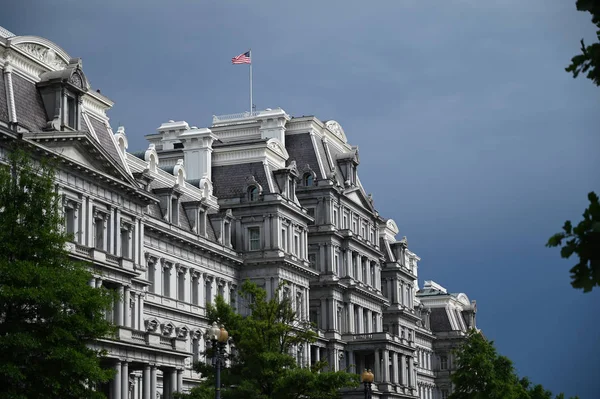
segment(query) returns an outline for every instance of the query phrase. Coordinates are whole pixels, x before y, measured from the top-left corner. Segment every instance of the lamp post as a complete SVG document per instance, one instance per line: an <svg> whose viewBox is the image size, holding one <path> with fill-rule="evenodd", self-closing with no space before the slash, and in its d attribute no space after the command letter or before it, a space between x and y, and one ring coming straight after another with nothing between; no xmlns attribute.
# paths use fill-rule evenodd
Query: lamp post
<svg viewBox="0 0 600 399"><path fill-rule="evenodd" d="M361 381L363 382L364 386L364 398L367 399L371 399L372 397L372 393L371 386L374 380L374 374L369 370L365 369L361 375Z"/></svg>
<svg viewBox="0 0 600 399"><path fill-rule="evenodd" d="M224 349L224 347L228 340L229 336L227 331L224 326L218 327L217 323L213 322L212 326L208 328L206 334L208 339L210 340L215 351L213 359L213 363L215 367L215 399L220 399L220 390L221 384L220 380L221 362L221 353Z"/></svg>

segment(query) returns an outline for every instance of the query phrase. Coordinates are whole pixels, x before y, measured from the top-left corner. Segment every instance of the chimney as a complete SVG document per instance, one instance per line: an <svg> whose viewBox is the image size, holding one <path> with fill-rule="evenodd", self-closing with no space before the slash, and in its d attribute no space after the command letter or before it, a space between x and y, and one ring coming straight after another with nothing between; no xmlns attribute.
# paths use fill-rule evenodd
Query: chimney
<svg viewBox="0 0 600 399"><path fill-rule="evenodd" d="M218 138L207 128L192 128L179 135L178 139L185 144L183 148L185 168L188 180L195 180L205 177L212 181L211 173L212 161L212 142Z"/></svg>
<svg viewBox="0 0 600 399"><path fill-rule="evenodd" d="M290 118L285 111L279 108L273 110L273 109L268 108L265 110L260 112L256 118L260 125L259 131L262 139L276 138L285 146L285 129L286 122L290 120Z"/></svg>

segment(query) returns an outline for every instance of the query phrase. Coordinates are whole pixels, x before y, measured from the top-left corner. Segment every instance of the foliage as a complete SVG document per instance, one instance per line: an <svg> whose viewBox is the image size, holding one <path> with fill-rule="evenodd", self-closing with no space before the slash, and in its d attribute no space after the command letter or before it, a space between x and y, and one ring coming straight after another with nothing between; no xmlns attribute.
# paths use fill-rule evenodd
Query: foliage
<svg viewBox="0 0 600 399"><path fill-rule="evenodd" d="M293 310L291 300L281 297L281 285L276 291L271 299L267 299L266 291L247 280L241 287L240 296L249 309L249 315L244 317L234 311L221 297L217 297L216 306L208 306L208 318L211 323L218 320L229 332L236 347L226 355L231 366L222 370L222 398L227 399L286 399L290 398L323 399L338 398L340 388L358 386L358 376L344 371L332 372L324 371L326 363L320 362L311 368L303 368L297 365L295 358L291 355L297 346L310 344L315 341L316 336L309 322L300 320ZM195 368L207 378L188 395L181 396L195 399L214 398L214 371L212 366L198 363ZM213 351L207 350L207 355L210 359Z"/></svg>
<svg viewBox="0 0 600 399"><path fill-rule="evenodd" d="M583 39L581 41L581 54L577 55L572 58L571 63L566 69L567 72L572 72L574 79L581 73L587 73L587 78L593 81L596 85L600 86L600 43L596 43L586 46ZM589 12L592 16L592 21L598 29L596 34L600 42L600 0L576 0L576 6L579 11Z"/></svg>
<svg viewBox="0 0 600 399"><path fill-rule="evenodd" d="M548 241L546 247L553 247L562 246L561 251L561 257L567 259L575 253L579 258L579 262L570 269L572 281L571 284L574 288L581 289L585 292L589 292L596 286L600 286L600 207L599 198L593 191L587 195L590 202L589 207L583 212L583 220L575 227L573 227L571 221L566 221L563 227L563 231L552 236ZM563 247L563 239L565 242Z"/></svg>
<svg viewBox="0 0 600 399"><path fill-rule="evenodd" d="M456 352L458 367L451 377L455 387L448 399L552 399L552 393L546 390L540 385L532 386L530 382L526 377L520 380L515 372L511 360L498 354L492 342L487 340L481 333L475 330L471 330L465 342ZM562 392L555 399L564 399Z"/></svg>
<svg viewBox="0 0 600 399"><path fill-rule="evenodd" d="M0 382L0 398L102 398L101 394L93 392L91 386L110 380L112 372L102 369L99 362L99 353L86 347L86 343L111 332L111 325L104 319L103 312L111 303L112 297L107 291L90 287L88 283L92 276L83 265L72 262L65 248L68 238L61 228L63 221L58 207L60 199L54 188L54 170L46 164L34 165L23 151L15 150L9 157L8 165L0 165L0 270Z"/></svg>

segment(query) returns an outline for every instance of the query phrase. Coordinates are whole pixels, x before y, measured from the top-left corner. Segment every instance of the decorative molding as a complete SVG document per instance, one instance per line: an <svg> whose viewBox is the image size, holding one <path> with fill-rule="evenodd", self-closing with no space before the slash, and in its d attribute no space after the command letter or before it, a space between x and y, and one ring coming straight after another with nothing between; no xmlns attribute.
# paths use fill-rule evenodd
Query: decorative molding
<svg viewBox="0 0 600 399"><path fill-rule="evenodd" d="M44 63L56 70L65 68L68 60L61 59L63 58L57 54L54 49L41 45L37 43L21 43L14 46L25 52L31 56Z"/></svg>

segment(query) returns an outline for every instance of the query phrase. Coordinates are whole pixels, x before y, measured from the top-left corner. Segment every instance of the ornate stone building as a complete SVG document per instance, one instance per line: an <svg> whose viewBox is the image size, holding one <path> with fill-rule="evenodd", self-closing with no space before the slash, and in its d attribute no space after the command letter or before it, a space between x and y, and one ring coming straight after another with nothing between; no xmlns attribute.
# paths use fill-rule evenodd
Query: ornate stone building
<svg viewBox="0 0 600 399"><path fill-rule="evenodd" d="M319 338L312 346L297 348L297 362L304 367L326 359L331 370L348 369L357 373L366 367L375 370L375 398L444 398L452 391L449 374L454 364L451 351L475 323L475 307L464 294L448 294L443 287L429 281L419 292L417 271L420 258L409 249L406 238L396 239L399 230L395 222L378 214L371 196L364 191L358 176L359 154L337 122L308 117L293 118L281 109L214 117L210 128L198 128L183 121L168 121L146 137L150 145L141 152L129 151L125 128L112 131L106 111L114 105L107 97L92 89L79 59L70 57L63 49L42 37L16 36L0 27L0 160L4 160L12 142L20 142L29 147L34 156L58 159L57 187L62 196L66 231L75 235L69 246L73 258L87 262L96 277L89 283L118 291L120 298L106 316L118 326L117 338L100 340L93 345L106 350L105 365L115 369L118 377L102 388L110 399L171 398L172 392L189 390L201 378L192 369L192 362L201 360L205 345L203 334L207 327L205 308L218 294L238 308L237 287L248 278L272 293L281 282L287 282L283 294L290 297L299 317L313 322ZM344 392L345 397L361 397L361 390Z"/></svg>

